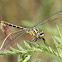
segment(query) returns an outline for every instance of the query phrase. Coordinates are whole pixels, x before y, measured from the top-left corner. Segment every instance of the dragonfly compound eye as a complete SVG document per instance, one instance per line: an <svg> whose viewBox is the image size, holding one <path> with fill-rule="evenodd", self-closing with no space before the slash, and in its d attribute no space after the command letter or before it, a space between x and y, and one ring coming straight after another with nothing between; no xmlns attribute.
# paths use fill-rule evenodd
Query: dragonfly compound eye
<svg viewBox="0 0 62 62"><path fill-rule="evenodd" d="M40 33L40 37L43 37L44 36L44 32L43 31Z"/></svg>

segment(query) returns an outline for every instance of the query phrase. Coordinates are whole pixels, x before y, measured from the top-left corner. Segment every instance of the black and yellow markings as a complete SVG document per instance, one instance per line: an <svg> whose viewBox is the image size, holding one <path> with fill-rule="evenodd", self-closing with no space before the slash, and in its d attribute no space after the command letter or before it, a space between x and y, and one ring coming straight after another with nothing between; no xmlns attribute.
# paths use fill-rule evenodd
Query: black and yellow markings
<svg viewBox="0 0 62 62"><path fill-rule="evenodd" d="M15 25L2 21L0 22L2 26L10 26L15 27L20 29L24 29L24 27L22 27Z"/></svg>

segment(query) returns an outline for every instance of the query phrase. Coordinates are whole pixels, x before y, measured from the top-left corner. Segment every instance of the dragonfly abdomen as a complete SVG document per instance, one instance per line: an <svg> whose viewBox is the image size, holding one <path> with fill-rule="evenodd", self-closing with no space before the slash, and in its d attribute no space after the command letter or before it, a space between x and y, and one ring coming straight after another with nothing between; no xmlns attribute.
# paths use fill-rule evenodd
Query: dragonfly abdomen
<svg viewBox="0 0 62 62"><path fill-rule="evenodd" d="M1 22L0 21L1 25L5 26L9 26L14 27L21 29L26 29L23 27L15 25L2 21Z"/></svg>

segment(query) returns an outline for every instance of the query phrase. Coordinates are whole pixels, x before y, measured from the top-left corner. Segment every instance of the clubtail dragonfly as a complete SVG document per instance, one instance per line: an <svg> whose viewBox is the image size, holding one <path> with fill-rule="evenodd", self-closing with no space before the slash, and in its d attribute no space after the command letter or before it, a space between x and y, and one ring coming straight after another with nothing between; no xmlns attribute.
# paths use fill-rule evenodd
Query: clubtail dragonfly
<svg viewBox="0 0 62 62"><path fill-rule="evenodd" d="M38 38L39 39L40 38L40 39L43 39L44 42L45 43L45 39L44 39L44 32L43 31L39 31L39 29L38 28L36 28L37 26L45 24L45 23L51 22L51 21L56 20L57 18L54 18L55 19L49 20L50 19L54 16L55 16L61 12L62 12L62 10L52 15L53 15L41 21L34 26L30 28L25 28L20 26L14 25L4 21L0 21L0 26L4 26L4 27L7 30L8 26L16 27L17 28L20 29L20 30L9 34L6 37L3 42L2 45L1 44L0 50L4 48L17 39L17 38L24 34L24 33L27 33L34 36L35 37L34 39L33 42L36 42ZM8 39L12 34L17 34L17 36L15 36L15 38L11 38L11 41L5 45L4 47L3 46L6 40ZM46 20L49 20L49 21L46 21ZM2 31L3 31L3 28ZM23 30L21 31L21 30ZM45 21L46 21L46 22Z"/></svg>

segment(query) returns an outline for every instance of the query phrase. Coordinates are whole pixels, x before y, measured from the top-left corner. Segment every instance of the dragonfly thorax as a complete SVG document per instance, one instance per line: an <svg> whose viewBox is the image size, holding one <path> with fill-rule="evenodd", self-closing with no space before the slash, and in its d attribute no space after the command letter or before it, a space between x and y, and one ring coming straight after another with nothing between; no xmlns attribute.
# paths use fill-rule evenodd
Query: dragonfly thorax
<svg viewBox="0 0 62 62"><path fill-rule="evenodd" d="M35 37L39 38L43 38L44 34L43 30L41 33L36 27L34 27L26 31L28 33L34 36Z"/></svg>

